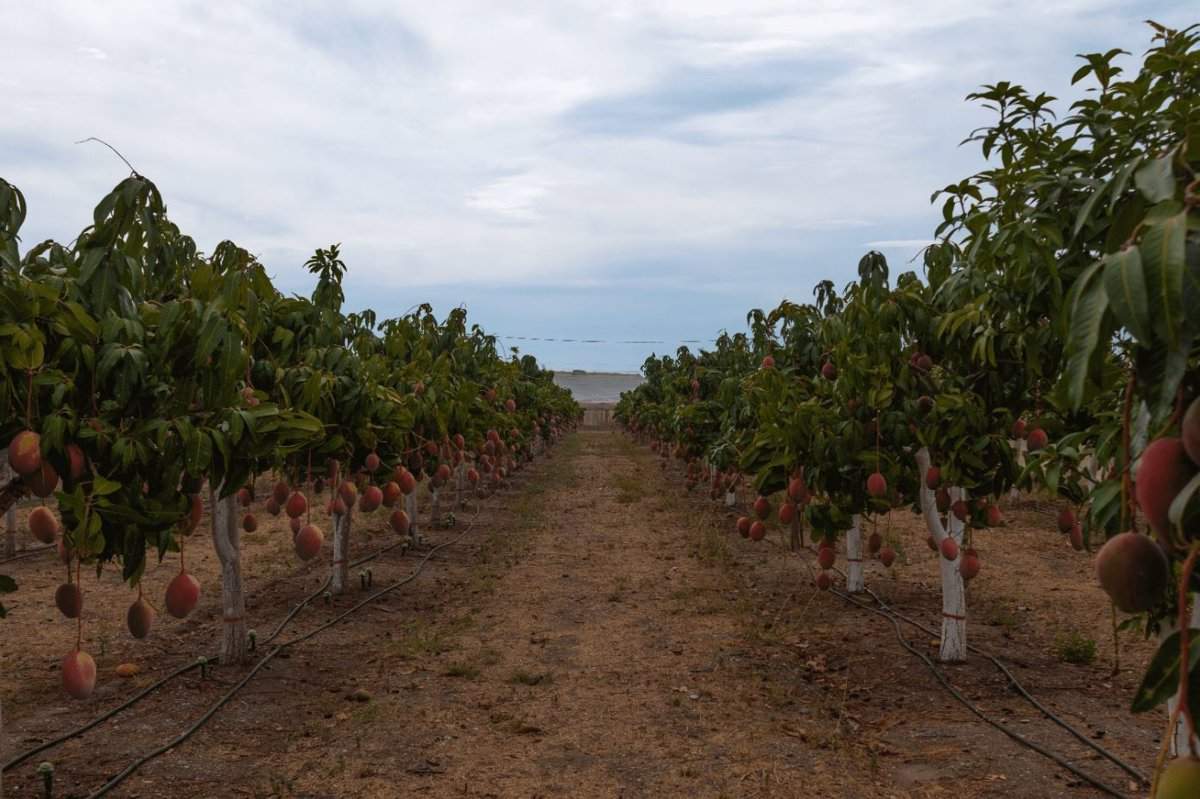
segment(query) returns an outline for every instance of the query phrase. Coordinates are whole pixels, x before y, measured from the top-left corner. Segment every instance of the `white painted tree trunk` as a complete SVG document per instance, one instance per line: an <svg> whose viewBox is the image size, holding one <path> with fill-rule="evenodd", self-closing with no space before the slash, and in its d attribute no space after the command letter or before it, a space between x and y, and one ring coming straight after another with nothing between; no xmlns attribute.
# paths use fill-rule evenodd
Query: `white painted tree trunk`
<svg viewBox="0 0 1200 799"><path fill-rule="evenodd" d="M441 519L441 505L440 498L441 492L439 488L433 487L431 482L430 493L431 493L430 522L430 528L435 529L439 526Z"/></svg>
<svg viewBox="0 0 1200 799"><path fill-rule="evenodd" d="M1183 754L1194 756L1200 756L1200 748L1190 734L1184 718L1181 713L1169 750L1174 757ZM1200 598L1196 598L1192 608L1189 625L1193 630L1200 626ZM1160 635L1160 639L1167 637L1177 629L1177 624L1166 625L1164 624ZM1178 696L1174 694L1168 702L1167 708L1168 716L1173 713L1178 703Z"/></svg>
<svg viewBox="0 0 1200 799"><path fill-rule="evenodd" d="M1010 444L1016 452L1016 459L1019 466L1024 468L1026 464L1027 443L1025 439L1012 439ZM1018 488L1014 485L1010 490L1009 494L1010 500L1015 501L1019 499L1020 493Z"/></svg>
<svg viewBox="0 0 1200 799"><path fill-rule="evenodd" d="M966 662L968 652L966 623L967 609L965 586L959 569L965 525L951 514L948 519L948 534L959 546L959 554L952 562L938 554L943 596L941 645L939 655L941 662ZM967 500L966 491L953 487L950 491L952 500Z"/></svg>
<svg viewBox="0 0 1200 799"><path fill-rule="evenodd" d="M920 492L920 503L928 531L939 547L938 556L942 588L942 621L939 659L944 662L964 662L967 658L967 646L966 623L967 612L965 588L959 569L964 524L950 514L948 526L944 524L937 510L935 492L926 486L925 476L931 464L928 449L922 448L916 454ZM960 555L953 561L946 560L940 553L940 544L947 537L953 538L960 546ZM958 488L950 488L951 500L967 499L965 491Z"/></svg>
<svg viewBox="0 0 1200 799"><path fill-rule="evenodd" d="M732 490L726 492L725 501L725 505L728 507L734 507L736 504L736 492Z"/></svg>
<svg viewBox="0 0 1200 799"><path fill-rule="evenodd" d="M331 581L331 591L335 594L341 594L347 590L349 583L349 560L350 536L352 524L353 508L349 506L345 514L334 514L332 518L333 530L333 545Z"/></svg>
<svg viewBox="0 0 1200 799"><path fill-rule="evenodd" d="M848 593L861 593L865 588L862 555L861 515L855 514L852 520L852 526L845 533L846 555L848 563L847 568L847 581L846 585Z"/></svg>
<svg viewBox="0 0 1200 799"><path fill-rule="evenodd" d="M245 599L241 573L239 508L236 494L219 499L219 491L210 491L210 505L213 519L212 528L214 547L221 566L222 604L222 628L220 650L220 663L224 665L241 664L248 654L248 640L245 616Z"/></svg>
<svg viewBox="0 0 1200 799"><path fill-rule="evenodd" d="M798 506L790 525L790 531L789 546L792 551L799 551L803 546L803 540L800 515L801 511Z"/></svg>
<svg viewBox="0 0 1200 799"><path fill-rule="evenodd" d="M466 465L465 461L457 466L455 470L455 507L460 509L465 507L464 490Z"/></svg>
<svg viewBox="0 0 1200 799"><path fill-rule="evenodd" d="M418 534L418 510L416 489L405 497L405 502L406 512L409 518L410 523L409 530L409 537L415 544Z"/></svg>

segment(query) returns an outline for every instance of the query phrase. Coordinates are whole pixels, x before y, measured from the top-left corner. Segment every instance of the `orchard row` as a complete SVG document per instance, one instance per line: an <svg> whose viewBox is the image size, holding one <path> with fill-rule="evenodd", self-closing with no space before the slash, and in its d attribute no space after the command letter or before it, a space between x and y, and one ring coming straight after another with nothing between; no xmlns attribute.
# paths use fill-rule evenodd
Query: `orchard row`
<svg viewBox="0 0 1200 799"><path fill-rule="evenodd" d="M167 586L162 605L173 618L187 617L199 600L202 585L185 567L184 544L201 522L207 489L213 539L222 570L221 662L241 662L249 647L241 573L240 533L259 526L252 506L255 477L268 476L273 485L262 510L289 518L296 558L309 561L325 549L326 533L311 520L312 504L328 484L332 542L330 591L347 591L352 517L386 507L395 533L415 542L417 485L424 481L433 503L431 521L439 522L439 494L451 489L485 495L577 421L579 407L530 356L503 357L494 340L457 309L439 322L427 305L392 320L343 310L345 268L337 246L318 250L306 265L317 281L311 297L283 295L254 255L226 240L207 256L170 221L156 185L135 173L98 203L91 223L68 246L48 241L22 251L18 235L27 211L19 189L0 179L0 435L14 476L0 487L0 514L27 495L43 502L28 515L29 534L56 546L71 576L56 592L55 603L66 618L80 620L83 602L82 568L115 563L137 596L125 615L135 639L150 634L157 613L140 588L147 556L179 558L179 573ZM96 663L81 647L82 629L62 663L63 685L72 696L86 698L95 687ZM0 593L17 589L11 578L0 575Z"/></svg>
<svg viewBox="0 0 1200 799"><path fill-rule="evenodd" d="M1004 81L970 95L997 117L969 137L988 162L983 170L934 194L943 216L923 254L923 272L892 276L882 255L872 252L860 259L857 278L839 290L828 280L819 284L809 305L790 302L748 315L749 334L721 335L713 349L647 359L644 384L623 396L616 415L636 437L687 462L689 483L706 482L715 500L745 482L758 495L751 512L737 521L739 534L761 540L774 507L796 546L807 527L819 543L819 587L831 587L835 541L844 540L848 591L862 591L865 554L889 566L895 555L876 534L863 539L866 520L906 507L923 517L942 577L941 659L951 662L967 658L965 583L982 572L971 539L1004 521L997 500L1015 488L1053 494L1066 502L1056 527L1076 549L1098 548L1097 576L1117 607L1164 640L1135 702L1135 711L1171 702L1174 747L1182 755L1198 752L1196 720L1200 715L1200 665L1188 659L1190 593L1200 586L1193 572L1200 539L1200 237L1200 36L1154 26L1154 41L1135 74L1124 74L1120 49L1086 56L1073 81L1090 81L1092 89L1059 120L1053 98ZM1200 762L1188 755L1165 771L1158 796L1200 795ZM1189 779L1187 794L1162 791Z"/></svg>

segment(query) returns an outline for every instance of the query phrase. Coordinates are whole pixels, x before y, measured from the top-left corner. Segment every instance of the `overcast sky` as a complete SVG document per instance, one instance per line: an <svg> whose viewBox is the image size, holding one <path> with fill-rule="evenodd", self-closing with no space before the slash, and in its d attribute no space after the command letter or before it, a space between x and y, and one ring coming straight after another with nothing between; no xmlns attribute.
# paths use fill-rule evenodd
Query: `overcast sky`
<svg viewBox="0 0 1200 799"><path fill-rule="evenodd" d="M1073 54L1122 47L1139 56L1150 43L1146 17L1179 27L1200 20L1195 0L1054 0L869 2L565 2L278 3L62 2L12 3L0 58L0 174L23 189L31 206L23 246L51 237L68 242L88 222L93 205L128 172L105 148L73 142L94 135L112 143L163 190L172 218L207 251L228 238L258 254L286 292L311 290L302 263L315 247L342 242L349 305L393 316L427 300L441 313L460 303L489 331L514 337L667 341L666 345L571 344L505 340L556 368L636 370L650 350L673 351L681 339L711 339L720 329L741 330L749 307L774 307L784 296L807 302L817 280L848 281L862 252L875 247L900 271L935 229L931 192L982 167L977 150L957 144L988 117L962 98L981 84L1006 79L1072 99Z"/></svg>

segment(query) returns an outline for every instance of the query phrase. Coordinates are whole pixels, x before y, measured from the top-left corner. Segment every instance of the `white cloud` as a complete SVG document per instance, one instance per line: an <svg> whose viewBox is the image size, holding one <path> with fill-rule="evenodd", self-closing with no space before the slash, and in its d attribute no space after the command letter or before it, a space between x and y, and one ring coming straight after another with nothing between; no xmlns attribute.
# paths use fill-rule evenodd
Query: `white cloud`
<svg viewBox="0 0 1200 799"><path fill-rule="evenodd" d="M901 248L906 249L927 247L935 242L931 239L894 239L890 240L881 240L865 242L864 247L879 249L890 249Z"/></svg>
<svg viewBox="0 0 1200 799"><path fill-rule="evenodd" d="M468 207L490 212L519 221L537 221L542 218L537 209L537 203L551 191L551 183L532 174L519 174L495 180L468 194L465 202Z"/></svg>
<svg viewBox="0 0 1200 799"><path fill-rule="evenodd" d="M515 9L504 4L344 2L331 12L320 4L248 5L142 2L95 4L41 2L22 8L21 35L6 41L0 87L15 113L0 118L0 174L22 186L31 201L27 239L70 239L89 219L91 207L125 170L100 146L72 144L90 135L108 139L161 187L176 220L208 249L226 237L264 255L280 279L302 285L301 262L312 248L341 240L353 281L400 286L473 282L600 286L646 256L674 265L666 276L636 275L647 285L725 285L719 276L761 257L788 264L807 251L823 253L823 269L851 275L865 237L879 236L866 246L919 248L937 220L927 201L930 191L978 167L978 155L955 145L983 117L961 98L982 82L1005 78L1063 89L1074 51L1118 46L1136 51L1149 39L1138 21L1152 12L1141 3L925 0L917 3L829 2L581 0Z"/></svg>

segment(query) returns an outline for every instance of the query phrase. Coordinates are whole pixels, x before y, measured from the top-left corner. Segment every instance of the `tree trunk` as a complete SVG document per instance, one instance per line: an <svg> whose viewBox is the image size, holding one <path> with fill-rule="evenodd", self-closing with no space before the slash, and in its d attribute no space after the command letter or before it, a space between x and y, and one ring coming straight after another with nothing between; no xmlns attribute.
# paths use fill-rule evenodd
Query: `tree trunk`
<svg viewBox="0 0 1200 799"><path fill-rule="evenodd" d="M240 529L236 494L219 499L219 491L210 491L210 503L213 519L212 530L214 545L221 567L222 601L222 614L223 620L220 650L220 664L225 665L241 664L245 660L248 653L247 625L245 619L245 599L242 581L240 553Z"/></svg>
<svg viewBox="0 0 1200 799"><path fill-rule="evenodd" d="M801 511L798 507L790 524L790 529L789 546L791 551L798 551L803 548L803 538L800 515Z"/></svg>
<svg viewBox="0 0 1200 799"><path fill-rule="evenodd" d="M332 518L333 530L333 546L331 582L331 592L335 594L345 593L349 584L349 554L353 509L348 507L345 514L334 514Z"/></svg>
<svg viewBox="0 0 1200 799"><path fill-rule="evenodd" d="M1177 757L1183 754L1194 756L1200 756L1200 745L1196 744L1189 733L1186 720L1181 713L1170 746L1170 754ZM1200 627L1200 598L1197 598L1192 608L1189 624L1195 636L1195 629ZM1177 624L1163 625L1160 635L1160 640L1167 637L1178 629ZM1173 713L1178 703L1178 697L1176 693L1168 701L1167 709L1168 717Z"/></svg>
<svg viewBox="0 0 1200 799"><path fill-rule="evenodd" d="M405 497L405 505L410 524L409 529L409 538L415 544L418 536L418 509L416 489Z"/></svg>
<svg viewBox="0 0 1200 799"><path fill-rule="evenodd" d="M725 501L725 505L728 507L734 507L736 504L736 491L731 490L726 492Z"/></svg>
<svg viewBox="0 0 1200 799"><path fill-rule="evenodd" d="M864 574L862 558L861 519L860 514L854 514L851 527L845 532L846 550L846 556L848 561L846 586L849 593L861 593L864 589Z"/></svg>
<svg viewBox="0 0 1200 799"><path fill-rule="evenodd" d="M959 546L959 555L951 562L938 553L942 583L943 598L941 643L939 657L941 661L954 663L966 661L968 652L966 626L967 609L965 587L959 568L961 560L962 542L965 525L951 514L948 519L949 527L948 534ZM966 491L953 487L950 491L952 500L967 500Z"/></svg>
<svg viewBox="0 0 1200 799"><path fill-rule="evenodd" d="M1016 461L1021 468L1024 468L1026 464L1027 443L1025 439L1010 440L1010 444L1016 452ZM1015 501L1019 499L1020 493L1019 489L1015 485L1010 489L1009 496L1010 500Z"/></svg>
<svg viewBox="0 0 1200 799"><path fill-rule="evenodd" d="M464 488L466 467L465 460L457 466L455 470L455 499L454 506L459 509L465 508Z"/></svg>
<svg viewBox="0 0 1200 799"><path fill-rule="evenodd" d="M431 496L430 519L430 529L436 529L440 526L441 516L440 489L431 486L430 490Z"/></svg>
<svg viewBox="0 0 1200 799"><path fill-rule="evenodd" d="M4 514L5 524L5 538L3 556L7 558L12 557L16 554L17 535L16 530L16 512L15 504L7 508ZM0 449L0 484L7 482L13 475L7 461L7 449Z"/></svg>
<svg viewBox="0 0 1200 799"><path fill-rule="evenodd" d="M928 531L938 547L946 537L953 538L960 546L960 555L953 561L947 560L938 552L942 589L942 624L939 657L942 662L964 662L967 656L966 618L967 614L965 588L958 567L961 556L961 547L964 525L950 514L948 527L944 524L937 510L935 494L925 483L925 476L931 464L928 449L922 448L916 454L920 492L920 503ZM950 488L951 500L967 498L965 492L958 488Z"/></svg>
<svg viewBox="0 0 1200 799"><path fill-rule="evenodd" d="M23 479L10 472L8 479L0 483L0 510L7 514L15 507L16 503L30 493L28 486Z"/></svg>

